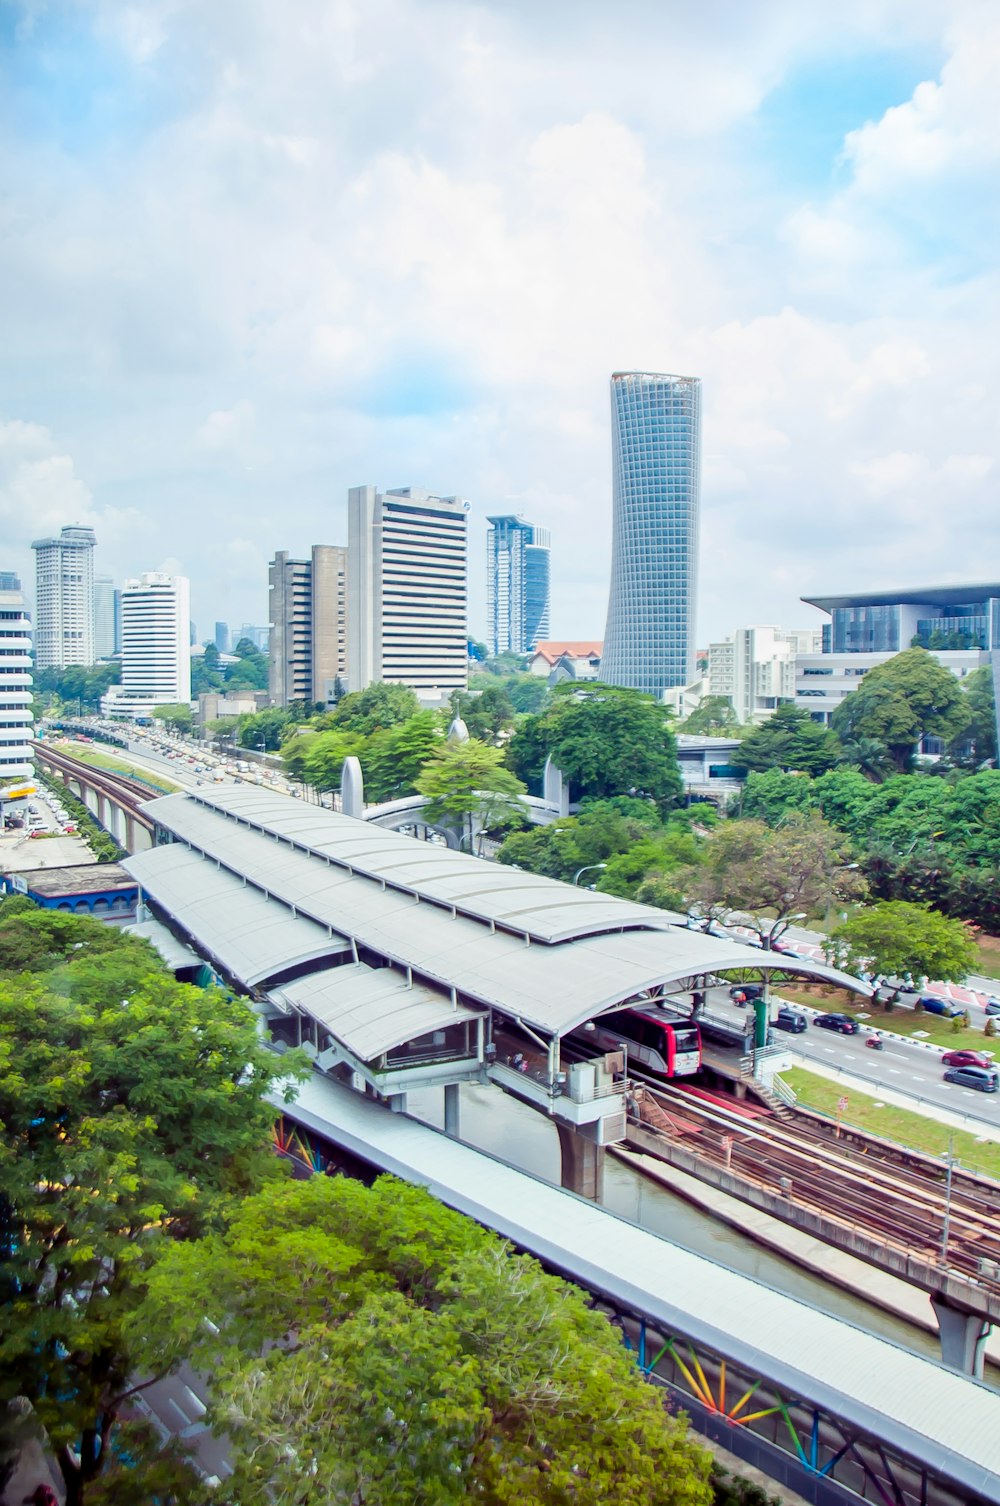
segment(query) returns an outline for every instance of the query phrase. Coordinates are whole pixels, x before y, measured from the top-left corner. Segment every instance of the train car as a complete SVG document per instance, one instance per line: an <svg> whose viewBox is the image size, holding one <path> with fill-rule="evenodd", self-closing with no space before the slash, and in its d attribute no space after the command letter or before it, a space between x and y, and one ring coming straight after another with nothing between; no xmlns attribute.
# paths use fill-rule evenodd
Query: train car
<svg viewBox="0 0 1000 1506"><path fill-rule="evenodd" d="M653 1075L666 1079L694 1075L701 1068L701 1032L697 1023L685 1017L674 1016L651 1006L645 1009L629 1008L597 1017L578 1037L607 1051L619 1050L624 1043L627 1051L628 1063Z"/></svg>

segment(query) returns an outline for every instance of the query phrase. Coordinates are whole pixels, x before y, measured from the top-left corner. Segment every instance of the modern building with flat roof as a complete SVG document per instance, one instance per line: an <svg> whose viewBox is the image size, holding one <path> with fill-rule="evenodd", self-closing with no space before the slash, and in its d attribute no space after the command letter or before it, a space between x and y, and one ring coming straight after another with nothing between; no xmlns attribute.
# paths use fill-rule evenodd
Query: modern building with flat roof
<svg viewBox="0 0 1000 1506"><path fill-rule="evenodd" d="M698 563L701 447L701 383L699 378L640 372L616 372L611 379L613 465L613 531L611 586L600 678L610 684L639 689L660 698L669 687L687 684L694 676L696 595Z"/></svg>
<svg viewBox="0 0 1000 1506"><path fill-rule="evenodd" d="M157 706L191 702L189 582L186 577L150 572L124 583L122 594L122 682L111 687L101 703L104 715L134 719L151 717Z"/></svg>
<svg viewBox="0 0 1000 1506"><path fill-rule="evenodd" d="M783 701L793 701L795 694L796 659L798 655L819 651L821 644L820 628L786 630L773 625L752 625L736 629L726 640L709 644L709 694L728 699L739 722L744 724L759 723L767 719Z"/></svg>
<svg viewBox="0 0 1000 1506"><path fill-rule="evenodd" d="M428 697L467 687L468 646L467 623L467 526L469 503L460 497L439 497L411 487L380 492L373 486L359 486L349 490L349 584L348 679L351 692L379 681L400 682Z"/></svg>
<svg viewBox="0 0 1000 1506"><path fill-rule="evenodd" d="M120 652L120 614L116 610L116 591L112 576L102 574L94 576L94 651L97 660L110 659Z"/></svg>
<svg viewBox="0 0 1000 1506"><path fill-rule="evenodd" d="M806 598L802 601L830 615L830 621L822 626L822 653L799 654L796 663L795 701L817 721L828 722L837 707L871 669L911 646L923 647L960 679L984 666L990 666L1000 709L1000 582L963 585L941 585Z"/></svg>
<svg viewBox="0 0 1000 1506"><path fill-rule="evenodd" d="M14 573L5 573L0 579L0 783L31 776L33 769L33 733L31 656L31 624L26 612L19 579Z"/></svg>
<svg viewBox="0 0 1000 1506"><path fill-rule="evenodd" d="M347 550L341 546L313 545L307 559L294 559L285 551L278 551L270 565L269 696L272 705L284 707L296 702L330 705L337 701L338 690L347 684Z"/></svg>
<svg viewBox="0 0 1000 1506"><path fill-rule="evenodd" d="M97 537L91 527L63 526L60 536L33 541L36 562L36 590L34 629L36 669L40 672L50 668L61 669L71 666L91 666L95 661L94 551Z"/></svg>
<svg viewBox="0 0 1000 1506"><path fill-rule="evenodd" d="M526 655L548 636L550 625L550 534L547 530L528 523L518 515L488 517L487 565L488 644L492 656L507 652Z"/></svg>

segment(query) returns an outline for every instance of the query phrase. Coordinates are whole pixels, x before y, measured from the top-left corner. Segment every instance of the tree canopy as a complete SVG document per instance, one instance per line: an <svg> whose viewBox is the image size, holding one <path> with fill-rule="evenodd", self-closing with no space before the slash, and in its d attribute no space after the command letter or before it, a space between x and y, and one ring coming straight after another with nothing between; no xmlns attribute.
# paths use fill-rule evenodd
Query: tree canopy
<svg viewBox="0 0 1000 1506"><path fill-rule="evenodd" d="M807 712L789 703L782 703L766 721L749 733L733 756L732 762L753 772L774 768L818 774L833 767L841 758L841 749L838 737L829 729L811 720Z"/></svg>
<svg viewBox="0 0 1000 1506"><path fill-rule="evenodd" d="M509 745L509 763L526 783L539 780L547 755L560 768L576 800L589 796L599 799L622 795L649 795L665 810L676 802L683 791L668 708L640 692L603 685L566 684L557 688L547 709L536 717L527 716Z"/></svg>
<svg viewBox="0 0 1000 1506"><path fill-rule="evenodd" d="M43 911L35 914L0 909L0 1291L5 1306L0 1345L0 1403L19 1393L30 1399L58 1458L71 1506L78 1506L111 1459L111 1432L133 1453L141 1441L120 1419L140 1376L153 1374L142 1335L125 1327L157 1256L171 1242L201 1234L224 1199L252 1189L274 1172L266 1137L273 1111L261 1096L290 1063L271 1054L259 1040L254 1017L241 1000L174 982L147 944L91 919Z"/></svg>
<svg viewBox="0 0 1000 1506"><path fill-rule="evenodd" d="M845 698L833 713L832 726L843 741L866 737L882 742L900 773L912 767L914 751L923 736L931 735L950 741L964 730L972 716L958 679L926 650L918 647L905 650L867 672L858 689Z"/></svg>
<svg viewBox="0 0 1000 1506"><path fill-rule="evenodd" d="M615 1330L577 1291L469 1220L446 1209L425 1192L382 1176L370 1189L343 1177L310 1181L277 1183L241 1203L227 1229L168 1252L151 1277L148 1301L133 1321L157 1338L164 1364L186 1355L214 1373L211 1419L232 1441L235 1470L224 1497L249 1506L324 1506L331 1502L439 1506L475 1498L496 1506L610 1506L709 1506L708 1457L631 1362ZM212 1328L200 1323L210 1291Z"/></svg>
<svg viewBox="0 0 1000 1506"><path fill-rule="evenodd" d="M888 901L860 908L832 932L826 949L831 960L852 970L866 969L870 972L896 978L925 977L938 981L962 981L974 965L976 954L974 934L969 926L960 920L947 918L926 905L899 901Z"/></svg>
<svg viewBox="0 0 1000 1506"><path fill-rule="evenodd" d="M762 822L746 819L724 823L707 838L701 853L701 864L678 877L689 903L697 903L704 912L724 918L730 911L740 911L762 940L780 935L793 915L817 913L834 901L860 897L865 887L855 866L849 864L849 848L844 838L817 813L791 814L781 826L771 829Z"/></svg>
<svg viewBox="0 0 1000 1506"><path fill-rule="evenodd" d="M473 845L477 832L507 829L524 821L524 813L519 797L525 793L525 786L503 763L503 752L470 738L461 742L446 742L437 747L415 781L416 790L427 798L426 812L430 820L457 827L463 840Z"/></svg>

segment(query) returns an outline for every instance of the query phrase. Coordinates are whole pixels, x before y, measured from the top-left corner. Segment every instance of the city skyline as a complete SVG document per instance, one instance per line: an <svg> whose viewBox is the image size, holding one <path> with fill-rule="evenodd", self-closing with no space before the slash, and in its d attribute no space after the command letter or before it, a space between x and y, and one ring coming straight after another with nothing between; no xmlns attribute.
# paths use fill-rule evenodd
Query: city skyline
<svg viewBox="0 0 1000 1506"><path fill-rule="evenodd" d="M27 585L30 539L74 521L98 529L106 574L158 568L192 576L195 620L261 621L271 553L346 535L346 489L366 475L474 497L469 555L480 558L488 514L524 513L560 540L551 631L582 640L603 633L612 519L606 377L621 368L697 371L705 386L701 643L747 620L796 620L798 594L911 579L972 579L1000 536L994 498L1000 445L992 422L1000 357L990 333L998 300L992 65L1000 55L1000 18L972 0L850 0L829 14L781 0L754 7L629 5L626 25L593 4L529 8L484 2L455 25L448 6L400 0L343 14L304 0L294 27L268 6L170 8L145 0L133 7L9 5L0 35L8 94L6 188L12 219L0 255L8 303L0 365L0 526ZM473 569L470 628L485 626L485 583Z"/></svg>

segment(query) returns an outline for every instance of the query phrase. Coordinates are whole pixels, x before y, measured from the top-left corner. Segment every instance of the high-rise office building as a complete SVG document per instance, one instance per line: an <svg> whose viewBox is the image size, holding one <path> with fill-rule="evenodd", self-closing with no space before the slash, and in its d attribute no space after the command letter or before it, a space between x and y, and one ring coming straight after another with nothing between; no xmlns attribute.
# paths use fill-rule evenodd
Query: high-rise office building
<svg viewBox="0 0 1000 1506"><path fill-rule="evenodd" d="M347 550L342 547L314 545L308 559L292 559L286 551L277 551L270 567L269 697L273 705L284 707L294 702L333 704L337 698L337 683L346 684L347 666Z"/></svg>
<svg viewBox="0 0 1000 1506"><path fill-rule="evenodd" d="M550 536L548 531L527 523L518 516L490 516L487 540L487 581L488 645L492 655L508 652L529 654L539 641L547 640L550 627Z"/></svg>
<svg viewBox="0 0 1000 1506"><path fill-rule="evenodd" d="M26 612L19 578L14 572L1 572L0 577L0 784L31 775L33 768L32 738L33 734L31 656L31 625Z"/></svg>
<svg viewBox="0 0 1000 1506"><path fill-rule="evenodd" d="M61 669L74 665L89 666L95 662L94 617L94 578L93 555L96 539L93 529L76 526L64 526L59 537L36 540L32 545L36 556L35 661L38 672L49 668Z"/></svg>
<svg viewBox="0 0 1000 1506"><path fill-rule="evenodd" d="M122 595L122 684L111 687L101 704L107 715L135 718L151 716L156 706L191 702L189 581L184 577L148 572L123 584Z"/></svg>
<svg viewBox="0 0 1000 1506"><path fill-rule="evenodd" d="M380 493L371 485L349 491L349 612L348 683L353 692L381 680L403 683L427 694L467 687L467 522L469 503L458 497L439 497L409 487Z"/></svg>
<svg viewBox="0 0 1000 1506"><path fill-rule="evenodd" d="M227 654L230 652L231 638L229 624L218 620L215 624L214 638L215 646L220 654Z"/></svg>
<svg viewBox="0 0 1000 1506"><path fill-rule="evenodd" d="M669 688L693 679L700 487L701 385L698 378L638 372L618 372L611 380L613 459L613 533L611 587L600 679L607 683L639 689L659 697Z"/></svg>
<svg viewBox="0 0 1000 1506"><path fill-rule="evenodd" d="M96 575L94 579L94 652L97 660L113 658L119 647L116 635L115 597L116 593L112 577L107 575Z"/></svg>

